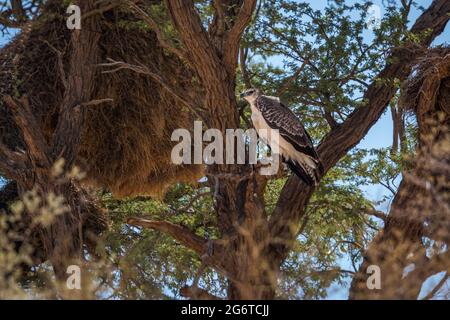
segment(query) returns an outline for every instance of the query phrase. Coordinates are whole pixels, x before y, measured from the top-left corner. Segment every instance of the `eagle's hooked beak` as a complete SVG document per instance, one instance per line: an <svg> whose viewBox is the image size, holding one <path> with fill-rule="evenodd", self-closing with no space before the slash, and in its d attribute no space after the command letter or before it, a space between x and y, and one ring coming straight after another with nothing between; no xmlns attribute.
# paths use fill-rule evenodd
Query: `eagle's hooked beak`
<svg viewBox="0 0 450 320"><path fill-rule="evenodd" d="M244 92L240 94L240 98L243 99L246 95L246 93Z"/></svg>

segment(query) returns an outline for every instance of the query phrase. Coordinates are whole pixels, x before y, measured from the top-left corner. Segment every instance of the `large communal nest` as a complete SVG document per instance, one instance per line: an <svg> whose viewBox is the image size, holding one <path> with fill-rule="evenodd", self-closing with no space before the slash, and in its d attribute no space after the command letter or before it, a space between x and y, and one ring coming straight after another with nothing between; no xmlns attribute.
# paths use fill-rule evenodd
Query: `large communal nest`
<svg viewBox="0 0 450 320"><path fill-rule="evenodd" d="M402 85L402 93L400 103L405 109L414 111L420 117L422 113L432 110L438 110L450 114L450 47L438 47L430 50L417 64L408 80Z"/></svg>
<svg viewBox="0 0 450 320"><path fill-rule="evenodd" d="M170 139L174 128L193 128L193 116L170 96L163 88L148 77L127 70L105 74L100 67L96 74L95 85L92 99L113 99L113 102L89 107L82 139L78 162L87 172L86 184L109 189L117 196L146 195L161 196L168 186L176 182L196 182L202 176L202 167L193 165L179 166L172 164L170 157L173 144ZM59 108L64 92L58 60L59 53L66 65L70 54L70 34L66 26L65 10L58 5L49 4L43 15L0 51L0 96L7 94L18 97L24 95L29 97L34 112L41 122L44 131L49 138L54 130ZM100 42L101 58L104 62L109 58L119 61L151 63L162 73L177 79L179 85L190 86L192 75L180 61L164 53L158 44L154 33L144 27L137 19L117 9L103 14L101 21L102 33ZM0 101L0 136L8 146L16 148L22 145L20 136L4 105Z"/></svg>

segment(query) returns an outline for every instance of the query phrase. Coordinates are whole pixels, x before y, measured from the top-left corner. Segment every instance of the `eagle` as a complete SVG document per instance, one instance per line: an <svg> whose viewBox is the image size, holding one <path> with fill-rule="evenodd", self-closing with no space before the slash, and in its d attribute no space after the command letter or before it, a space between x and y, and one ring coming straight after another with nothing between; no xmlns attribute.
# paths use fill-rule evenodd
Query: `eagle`
<svg viewBox="0 0 450 320"><path fill-rule="evenodd" d="M323 175L323 166L309 135L300 121L292 111L288 107L281 103L279 98L263 95L262 91L256 88L252 88L241 93L240 97L246 100L250 105L252 113L251 118L254 126L257 132L261 130L272 130L277 129L279 133L278 149L284 163L302 180L307 184L311 186L317 186L321 176ZM272 141L266 141L270 148L275 148L269 143L275 143Z"/></svg>

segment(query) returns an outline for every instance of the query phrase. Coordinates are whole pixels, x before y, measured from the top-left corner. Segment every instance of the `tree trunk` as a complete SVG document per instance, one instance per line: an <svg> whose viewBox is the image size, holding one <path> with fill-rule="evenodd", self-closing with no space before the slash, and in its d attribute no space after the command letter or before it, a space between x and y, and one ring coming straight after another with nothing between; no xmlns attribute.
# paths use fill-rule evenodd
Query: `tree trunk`
<svg viewBox="0 0 450 320"><path fill-rule="evenodd" d="M5 101L23 138L26 149L24 153L13 151L0 143L0 170L18 183L19 197L25 197L32 189L40 202L38 207L27 208L32 227L31 234L37 234L42 244L45 256L53 265L57 279L65 282L67 265L80 264L83 254L83 245L86 241L92 245L93 235L85 235L88 225L102 231L106 226L105 215L88 192L81 188L76 178L67 176L74 167L83 126L85 109L84 104L89 101L93 86L95 66L98 62L98 43L99 37L98 24L94 17L83 20L82 30L72 30L70 64L66 79L64 70L60 70L65 91L56 128L51 141L47 141L39 123L32 111L27 96L17 100L7 96ZM93 0L83 0L78 3L83 13L95 8ZM59 173L55 174L55 164L59 161L64 161ZM52 217L45 217L47 212L52 212ZM55 205L60 206L55 211Z"/></svg>
<svg viewBox="0 0 450 320"><path fill-rule="evenodd" d="M447 270L450 262L448 255L436 253L430 257L423 242L423 237L449 244L448 233L450 225L450 210L448 206L450 199L450 152L448 147L450 143L450 111L447 106L450 86L450 56L448 50L436 49L437 54L433 51L423 60L419 73L410 80L408 89L405 93L403 105L414 109L418 122L419 143L413 169L403 174L404 178L394 199L391 210L384 227L366 251L363 263L353 281L350 292L350 299L417 299L424 281L430 276L438 272ZM368 265L378 265L382 273L382 288L378 290L369 290L366 285L367 276L366 272ZM406 266L414 266L413 271L407 273Z"/></svg>
<svg viewBox="0 0 450 320"><path fill-rule="evenodd" d="M222 232L222 240L224 240L224 265L229 281L228 298L233 300L248 299L273 299L275 295L278 271L277 266L272 264L267 251L270 236L263 198L265 179L247 167L247 171L236 176L236 180L229 180L218 184L219 188L216 198L216 210L219 214L219 228Z"/></svg>

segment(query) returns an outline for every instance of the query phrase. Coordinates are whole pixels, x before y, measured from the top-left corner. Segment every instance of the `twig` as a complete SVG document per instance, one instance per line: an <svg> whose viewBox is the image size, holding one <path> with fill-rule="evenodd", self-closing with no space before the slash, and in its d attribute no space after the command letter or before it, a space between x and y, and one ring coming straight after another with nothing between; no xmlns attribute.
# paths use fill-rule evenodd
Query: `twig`
<svg viewBox="0 0 450 320"><path fill-rule="evenodd" d="M80 106L86 107L99 105L105 103L112 102L115 100L108 98L104 98L106 99L102 99L92 100L88 102L80 104L82 105Z"/></svg>
<svg viewBox="0 0 450 320"><path fill-rule="evenodd" d="M422 299L424 300L428 300L432 299L435 295L442 287L447 281L449 277L448 271L447 273L446 271L443 277L435 287Z"/></svg>
<svg viewBox="0 0 450 320"><path fill-rule="evenodd" d="M192 198L189 202L188 204L177 210L175 211L180 212L186 212L191 208L195 201L199 200L202 197L209 195L211 195L211 192L209 191L205 192L203 192L199 193Z"/></svg>
<svg viewBox="0 0 450 320"><path fill-rule="evenodd" d="M51 44L48 41L44 40L44 43L48 45L57 55L58 61L58 67L62 84L63 84L65 90L67 90L68 86L68 83L66 75L64 68L63 53L57 49Z"/></svg>
<svg viewBox="0 0 450 320"><path fill-rule="evenodd" d="M204 118L199 109L201 108L196 106L195 102L190 99L188 94L183 90L179 88L174 88L163 76L152 71L146 66L141 64L139 65L135 65L120 61L116 61L110 58L107 58L108 63L102 63L97 66L104 67L109 67L113 69L108 70L101 72L105 74L117 72L121 70L130 70L140 74L148 75L165 89L175 98L188 108L197 116L202 119Z"/></svg>

